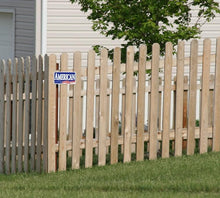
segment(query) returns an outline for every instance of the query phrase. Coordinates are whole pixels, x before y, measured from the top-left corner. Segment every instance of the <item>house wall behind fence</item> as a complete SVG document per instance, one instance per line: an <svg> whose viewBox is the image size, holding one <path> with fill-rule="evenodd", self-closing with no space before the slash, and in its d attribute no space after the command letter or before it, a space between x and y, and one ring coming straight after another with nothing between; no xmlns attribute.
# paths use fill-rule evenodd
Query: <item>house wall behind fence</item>
<svg viewBox="0 0 220 198"><path fill-rule="evenodd" d="M0 8L3 9L14 9L15 11L15 57L19 57L23 56L23 57L27 56L31 56L35 54L35 0L1 0L0 3Z"/></svg>
<svg viewBox="0 0 220 198"><path fill-rule="evenodd" d="M82 52L82 62L83 66L86 66L87 52L91 49L93 45L102 45L109 48L113 48L120 45L121 41L115 40L111 40L111 38L107 38L97 32L92 31L92 23L86 18L86 14L80 11L80 7L77 3L71 4L70 0L58 0L60 1L52 0L48 0L47 11L47 18L48 16L47 25L47 53L51 54L54 53L58 55L66 51L69 55L69 65L71 68L73 61L73 52L78 51Z"/></svg>
<svg viewBox="0 0 220 198"><path fill-rule="evenodd" d="M211 44L211 52L213 53L215 52L216 38L220 36L220 32L219 28L220 24L220 14L217 14L215 18L210 22L202 26L201 31L202 31L200 35L199 34L200 39L198 41L199 46L198 53L201 55L203 51L203 39L207 38L211 39L212 43ZM199 7L195 8L197 9L191 11L192 15L191 25L192 24L194 24L197 20L197 16L196 16L199 10ZM186 51L186 55L187 57L190 53L190 44L191 40L188 42L187 42L185 47ZM219 3L220 3L220 0L214 0Z"/></svg>
<svg viewBox="0 0 220 198"><path fill-rule="evenodd" d="M48 17L47 24L47 54L55 53L59 55L63 52L69 53L69 66L73 65L72 64L72 53L75 51L81 51L83 59L83 66L86 66L86 54L90 48L91 49L93 45L102 45L108 48L112 48L120 45L124 41L120 40L111 40L111 37L107 38L97 32L94 32L91 27L92 27L92 23L87 19L87 14L80 11L80 7L77 3L71 4L70 0L47 0L47 13ZM216 43L214 39L220 36L219 25L220 27L220 15L217 15L215 19L209 23L207 23L202 27L201 40L199 40L199 53L202 54L203 39L208 38L212 39L212 52L214 52ZM199 9L194 9L196 10L192 10L192 25L197 19L196 14ZM190 40L186 44L186 55L188 56L190 53ZM216 1L220 3L220 0Z"/></svg>
<svg viewBox="0 0 220 198"><path fill-rule="evenodd" d="M216 55L211 55L211 43L207 38L204 42L204 52L203 56L198 56L198 40L192 40L190 58L185 57L183 41L179 43L177 58L173 58L172 44L167 42L165 59L160 60L159 49L159 44L153 44L153 60L146 62L146 46L141 46L139 63L134 63L134 48L130 46L127 51L127 64L120 64L120 49L116 47L113 67L109 67L108 62L107 50L103 49L100 58L100 67L93 67L96 59L94 50L88 51L88 68L82 67L82 53L78 52L74 54L74 64L76 75L76 85L63 85L59 88L54 84L53 77L56 70L57 57L53 55L37 58L15 59L15 63L0 61L0 92L5 94L0 94L0 173L28 172L31 170L51 172L57 170L57 163L59 170L67 170L67 160L71 161L72 169L83 167L92 167L94 158L98 159L97 164L101 166L107 163L115 164L123 158L123 162L133 161L135 156L136 160L155 159L160 155L165 158L171 155L181 156L185 148L188 155L193 154L195 147L202 153L207 152L209 145L213 151L220 151L220 126L219 122L220 112L220 89L219 85L220 79L220 38L217 39ZM65 72L68 64L68 57L65 52L61 57L61 70ZM199 100L200 125L196 128L196 104ZM203 79L198 82L198 65L203 64ZM215 64L215 78L211 82L210 69L210 63ZM190 64L190 76L184 77L184 68ZM139 71L136 85L133 79L133 71ZM176 66L176 83L172 78L172 70ZM146 76L145 69L153 68L151 76ZM187 148L183 147L183 139L187 140ZM32 67L31 76L26 72ZM82 88L83 80L88 83ZM84 162L80 161L80 156L84 157ZM161 82L159 74L164 76ZM83 119L85 119L85 128L83 128ZM196 138L199 143L196 147L195 142ZM12 77L10 71L13 67ZM57 99L60 104L56 105ZM58 98L56 94L59 89Z"/></svg>

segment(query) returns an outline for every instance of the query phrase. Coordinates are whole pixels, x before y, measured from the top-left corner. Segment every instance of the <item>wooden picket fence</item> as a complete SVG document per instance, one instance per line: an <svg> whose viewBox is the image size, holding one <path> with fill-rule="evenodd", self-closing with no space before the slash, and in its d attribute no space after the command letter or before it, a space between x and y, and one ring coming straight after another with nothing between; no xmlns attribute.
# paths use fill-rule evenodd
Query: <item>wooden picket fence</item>
<svg viewBox="0 0 220 198"><path fill-rule="evenodd" d="M5 93L0 95L0 173L12 173L24 171L51 172L58 170L63 171L70 165L73 170L82 167L91 167L95 164L94 157L98 159L97 165L102 166L107 163L114 164L119 162L123 157L123 162L129 162L135 158L138 161L158 159L157 157L167 158L171 155L180 156L186 151L187 155L193 155L197 147L200 153L208 152L208 146L214 151L220 151L220 91L220 38L217 38L216 53L211 55L211 43L210 39L205 39L203 45L203 56L198 56L198 40L193 40L191 44L191 52L190 57L185 57L184 42L179 42L177 49L177 55L173 56L173 47L171 43L166 44L165 58L160 57L160 47L158 43L153 45L151 61L146 61L147 47L143 44L139 49L139 62L134 62L134 47L128 46L126 64L121 64L121 53L120 48L115 48L112 66L108 58L108 50L102 49L98 65L94 50L89 51L87 59L88 67L82 67L82 58L80 52L75 52L73 58L73 68L68 67L68 55L65 53L61 55L59 63L57 57L53 55L42 57L24 58L14 59L12 75L10 70L12 62L1 61L0 68L0 93ZM76 71L76 85L54 85L54 71ZM199 119L199 127L196 127L196 114ZM146 75L146 69L150 69L152 74ZM210 73L211 66L215 71ZM202 75L197 71L201 70Z"/></svg>
<svg viewBox="0 0 220 198"><path fill-rule="evenodd" d="M73 68L68 70L76 71L76 85L61 85L59 93L59 116L56 120L56 85L53 82L53 74L56 70L56 56L52 54L49 58L50 71L49 76L49 99L48 104L49 108L48 143L48 172L56 170L56 159L58 159L58 170L66 170L68 157L71 161L72 169L77 169L81 166L92 167L94 155L98 156L98 166L106 165L107 157L110 156L110 164L118 163L119 154L123 153L123 162L130 162L132 153L136 153L136 160L153 159L157 158L159 152L163 158L169 157L171 153L170 145L173 143L174 156L182 156L185 140L187 140L186 153L190 155L194 154L196 139L199 139L199 153L207 152L208 146L212 146L213 151L220 151L220 127L219 123L220 115L220 39L217 39L216 54L211 55L211 40L205 39L202 56L198 56L198 40L193 40L191 44L191 54L189 58L184 57L184 42L178 43L177 58L173 58L173 47L171 43L166 44L165 59L160 59L160 44L154 44L152 51L152 61L146 62L147 47L142 45L139 50L139 63L134 63L134 47L128 47L126 65L120 62L121 53L119 48L115 48L113 66L108 66L108 53L106 49L101 50L100 67L95 67L95 53L92 49L88 54L88 68L81 67L81 52L74 53L74 61ZM60 71L67 71L67 54L61 54ZM196 128L196 105L200 97L200 126ZM214 77L210 75L210 63L215 63L214 83L209 82ZM56 121L59 120L59 138L57 143L55 133ZM202 63L202 79L198 75L198 68ZM184 78L184 70L187 66L189 70L189 76ZM145 70L151 68L151 75L147 77ZM134 82L134 71L139 72ZM84 157L86 162L80 165L80 161ZM85 130L82 124L85 117ZM148 112L146 117L146 106L148 106ZM200 90L200 96L196 93ZM170 111L173 106L173 112ZM146 128L146 119L148 123ZM58 158L55 157L58 152ZM133 84L137 81L137 85Z"/></svg>
<svg viewBox="0 0 220 198"><path fill-rule="evenodd" d="M12 64L11 60L6 61L1 60L0 65L0 140L0 173L10 173L35 171L39 172L43 171L47 172L47 145L48 139L47 139L48 99L48 69L49 57L45 55L44 62L42 55L37 58L35 57L18 58L20 59L15 58Z"/></svg>

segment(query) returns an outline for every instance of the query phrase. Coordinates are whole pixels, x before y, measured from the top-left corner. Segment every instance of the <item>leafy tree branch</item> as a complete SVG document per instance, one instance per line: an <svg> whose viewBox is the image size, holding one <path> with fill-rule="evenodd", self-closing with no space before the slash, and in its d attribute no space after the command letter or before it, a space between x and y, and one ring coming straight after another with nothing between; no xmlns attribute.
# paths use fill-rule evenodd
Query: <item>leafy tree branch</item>
<svg viewBox="0 0 220 198"><path fill-rule="evenodd" d="M77 3L81 5L81 11L88 12L88 19L93 22L93 30L98 31L102 34L113 39L123 39L124 43L122 46L122 61L125 62L126 49L130 44L138 47L142 44L146 44L148 47L148 58L151 58L151 47L153 43L159 43L161 47L161 55L163 55L165 50L165 42L171 41L175 47L179 40L188 40L192 38L199 38L199 34L201 33L201 28L206 22L210 22L216 15L220 13L219 3L213 0L69 0L73 3ZM192 22L192 10L196 15L196 21ZM99 48L105 46L95 46L94 49L99 52ZM109 50L111 58L114 50ZM138 59L138 53L136 53L134 58Z"/></svg>

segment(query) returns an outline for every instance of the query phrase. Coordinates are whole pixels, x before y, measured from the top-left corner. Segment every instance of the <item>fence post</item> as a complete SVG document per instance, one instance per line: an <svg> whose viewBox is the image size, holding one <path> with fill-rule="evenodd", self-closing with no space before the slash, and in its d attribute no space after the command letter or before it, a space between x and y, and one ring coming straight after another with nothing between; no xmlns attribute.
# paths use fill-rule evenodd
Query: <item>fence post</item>
<svg viewBox="0 0 220 198"><path fill-rule="evenodd" d="M14 173L16 172L16 152L17 134L17 58L14 59L13 70L13 97L12 116L12 147L11 168L11 172Z"/></svg>
<svg viewBox="0 0 220 198"><path fill-rule="evenodd" d="M37 172L40 172L41 168L41 154L42 130L42 115L43 117L42 110L42 97L43 83L42 79L43 65L43 57L41 56L39 56L38 60L39 64L38 75L37 90L38 88L38 110L37 115L38 119L37 126L37 153L36 168Z"/></svg>
<svg viewBox="0 0 220 198"><path fill-rule="evenodd" d="M137 93L136 88L137 84L136 80L137 81L136 77L134 76L132 80L133 87L132 88L132 123L131 138L132 140L133 135L136 135L136 130L137 124L136 125L137 118L136 111L137 107L136 109L137 98L136 100ZM131 153L135 153L136 151L136 143L132 143L131 141Z"/></svg>
<svg viewBox="0 0 220 198"><path fill-rule="evenodd" d="M145 93L146 75L146 58L147 48L145 45L141 45L140 48L139 58L138 73L138 91L137 96L138 94L137 101L137 133L136 156L136 160L138 161L142 161L144 158L144 141L143 137L144 131L144 123L145 103Z"/></svg>
<svg viewBox="0 0 220 198"><path fill-rule="evenodd" d="M32 112L31 115L31 170L33 171L35 168L35 155L36 149L35 151L36 141L36 115L37 97L37 60L36 56L33 56L32 61L31 75L32 85L31 83L32 89L31 93L32 92L31 111Z"/></svg>
<svg viewBox="0 0 220 198"><path fill-rule="evenodd" d="M152 64L151 69L152 67L151 80L151 95L150 102L151 100L150 113L150 122L149 124L150 128L149 151L149 159L152 160L157 158L157 147L158 139L157 141L158 127L157 123L158 113L157 109L158 107L158 100L159 80L159 64L160 48L159 44L155 43L152 48Z"/></svg>
<svg viewBox="0 0 220 198"><path fill-rule="evenodd" d="M54 172L55 170L56 165L55 156L55 143L56 125L55 121L56 115L56 86L53 81L54 72L56 71L56 56L54 55L50 55L49 58L49 63L48 82L48 172Z"/></svg>
<svg viewBox="0 0 220 198"><path fill-rule="evenodd" d="M66 150L67 126L66 122L67 116L67 85L63 84L65 85L61 85L60 92L60 112L59 119L60 123L59 132L59 170L60 171L66 170ZM61 56L61 71L66 71L68 66L68 55L65 53L64 52Z"/></svg>
<svg viewBox="0 0 220 198"><path fill-rule="evenodd" d="M158 117L157 119L158 131L162 131L162 119L163 121L162 116L162 112L163 114L162 107L163 109L162 102L162 90L160 90L160 87L162 87L162 79L163 78L159 77L159 85L158 100ZM158 148L160 148L160 144L159 142Z"/></svg>
<svg viewBox="0 0 220 198"><path fill-rule="evenodd" d="M106 136L108 129L107 130L108 123L107 125L108 120L106 119L107 117L107 108L109 108L109 106L107 106L107 79L108 59L108 52L106 49L102 49L101 53L100 68L100 95L99 114L99 137L98 156L98 165L105 165L106 161Z"/></svg>
<svg viewBox="0 0 220 198"><path fill-rule="evenodd" d="M25 60L25 113L25 120L24 125L25 129L24 134L24 171L27 172L28 172L29 166L29 130L30 112L30 57L26 57Z"/></svg>
<svg viewBox="0 0 220 198"><path fill-rule="evenodd" d="M134 54L134 48L131 46L130 45L127 49L126 69L126 80L125 91L126 89L125 96L125 117L124 136L124 162L130 162L131 160L131 141L132 123L132 106L133 88L133 72Z"/></svg>
<svg viewBox="0 0 220 198"><path fill-rule="evenodd" d="M68 126L68 133L67 140L70 141L72 140L73 124L73 109L74 97L75 99L74 94L74 85L70 84L69 87L68 92L72 94L71 95L69 94L68 93L69 103L69 111L68 115L69 114L67 118L68 120L69 125ZM68 157L71 157L72 155L72 151L68 151ZM72 68L73 70L73 67Z"/></svg>
<svg viewBox="0 0 220 198"><path fill-rule="evenodd" d="M191 48L190 67L190 78L189 97L189 112L188 121L187 140L187 155L191 155L194 154L195 142L195 128L196 112L196 108L197 82L197 76L198 58L198 42L197 40L193 40L191 44Z"/></svg>
<svg viewBox="0 0 220 198"><path fill-rule="evenodd" d="M188 120L188 114L186 113L188 113L187 109L188 111L188 91L189 93L188 86L188 76L184 76L184 83L183 98L183 128L187 128ZM186 150L187 146L187 139L186 141L183 137L182 139L183 139L182 145L182 149L185 150Z"/></svg>
<svg viewBox="0 0 220 198"><path fill-rule="evenodd" d="M48 172L48 91L49 87L48 84L49 78L48 80L49 72L49 56L47 55L45 55L44 60L45 67L44 72L44 131L43 146L44 144L43 151L43 168L44 172Z"/></svg>
<svg viewBox="0 0 220 198"><path fill-rule="evenodd" d="M220 121L219 123L220 115L220 100L219 102L220 96L220 36L217 40L216 51L216 62L215 79L214 96L214 111L213 134L213 151L220 151Z"/></svg>
<svg viewBox="0 0 220 198"><path fill-rule="evenodd" d="M6 159L5 163L6 167L6 174L9 174L10 172L10 148L11 130L11 60L9 60L7 61L6 70L6 117L7 115L6 120Z"/></svg>
<svg viewBox="0 0 220 198"><path fill-rule="evenodd" d="M201 104L200 123L200 153L204 153L207 152L208 142L208 112L209 104L208 106L209 94L209 90L210 64L211 45L211 41L209 39L205 39L203 43L203 61L202 84L202 88L201 86L202 91Z"/></svg>
<svg viewBox="0 0 220 198"><path fill-rule="evenodd" d="M110 137L110 125L111 127L110 122L109 120L111 116L110 117L110 113L111 103L110 104L111 93L109 93L110 87L110 81L107 77L107 103L106 108L107 112L106 121L107 125L106 128L107 128L106 132L106 136L109 137ZM106 146L106 154L109 154L110 148L110 146Z"/></svg>
<svg viewBox="0 0 220 198"><path fill-rule="evenodd" d="M169 149L170 131L170 119L171 93L171 87L172 69L172 57L173 47L172 43L166 43L165 66L164 64L165 69L164 78L164 92L163 111L163 123L162 142L162 158L168 158L169 156Z"/></svg>
<svg viewBox="0 0 220 198"><path fill-rule="evenodd" d="M87 99L87 103L86 120L86 140L85 163L85 168L92 167L93 159L93 125L94 105L94 89L95 71L95 53L92 49L88 54L88 60L87 79L87 96L86 94Z"/></svg>
<svg viewBox="0 0 220 198"><path fill-rule="evenodd" d="M5 82L4 77L5 61L3 60L1 60L0 65L0 93L3 93L1 94L0 95L0 174L4 172L4 128L5 130L4 119L5 110L4 107L4 88Z"/></svg>
<svg viewBox="0 0 220 198"><path fill-rule="evenodd" d="M209 80L210 80L209 83L209 97L208 112L208 128L212 127L213 125L213 109L214 105L213 107L214 103L213 99L214 97L214 81L215 77L214 74L211 74ZM211 138L209 139L208 140L208 146L211 147L212 147L213 139Z"/></svg>
<svg viewBox="0 0 220 198"><path fill-rule="evenodd" d="M99 110L100 96L100 92L99 94L95 96L95 138L98 142L99 138ZM96 82L96 90L100 90L100 79L97 79ZM98 147L96 147L95 150L95 154L98 155Z"/></svg>
<svg viewBox="0 0 220 198"><path fill-rule="evenodd" d="M24 69L24 60L23 58L19 58L18 63L18 67L19 77L18 75L19 83L19 96L18 119L19 126L18 127L18 172L21 172L22 170L22 164L23 162L22 157L23 153L22 149L23 145L23 130L24 126L23 125L23 113L24 115L23 95L24 83L23 79Z"/></svg>
<svg viewBox="0 0 220 198"><path fill-rule="evenodd" d="M114 51L114 61L112 73L113 77L112 88L112 98L111 125L111 164L117 163L118 161L118 138L119 120L119 101L120 83L120 65L121 53L120 48L115 48Z"/></svg>
<svg viewBox="0 0 220 198"><path fill-rule="evenodd" d="M72 169L78 169L80 166L80 142L82 135L82 110L83 112L82 105L83 102L81 96L81 91L83 84L82 80L81 79L81 53L79 52L75 52L74 57L74 70L76 73L76 83L74 86L74 92L73 111L73 122L72 141Z"/></svg>
<svg viewBox="0 0 220 198"><path fill-rule="evenodd" d="M121 136L124 137L124 133L125 121L125 84L126 80L127 79L123 78L122 83L122 90L124 90L122 94L122 100L121 115ZM121 145L121 153L123 154L124 152L124 139Z"/></svg>

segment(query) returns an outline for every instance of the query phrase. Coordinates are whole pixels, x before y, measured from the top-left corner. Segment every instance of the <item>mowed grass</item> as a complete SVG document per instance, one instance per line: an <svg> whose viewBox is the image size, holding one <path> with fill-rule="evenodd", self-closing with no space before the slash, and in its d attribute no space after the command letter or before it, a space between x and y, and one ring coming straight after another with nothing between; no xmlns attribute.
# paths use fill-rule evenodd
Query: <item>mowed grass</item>
<svg viewBox="0 0 220 198"><path fill-rule="evenodd" d="M153 197L220 197L220 153L208 153L208 154L189 156L185 156L177 158L163 159L159 159L154 161L134 162L125 164L109 165L102 167L96 167L88 169L84 169L40 175L35 173L28 174L8 175L10 176L0 175L0 196L5 198L26 197L69 197Z"/></svg>

